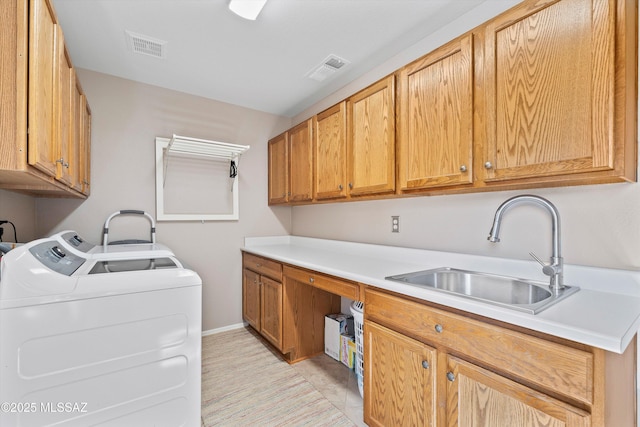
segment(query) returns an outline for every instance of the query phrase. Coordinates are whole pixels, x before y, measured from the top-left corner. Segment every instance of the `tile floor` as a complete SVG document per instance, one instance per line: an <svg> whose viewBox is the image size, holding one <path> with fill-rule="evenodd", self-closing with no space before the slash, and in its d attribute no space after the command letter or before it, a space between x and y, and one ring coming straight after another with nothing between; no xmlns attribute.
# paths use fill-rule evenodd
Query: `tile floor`
<svg viewBox="0 0 640 427"><path fill-rule="evenodd" d="M343 412L356 426L363 427L367 427L363 420L363 400L359 393L355 373L340 362L335 360L326 354L322 354L311 358L291 365L294 369L310 383L321 393L335 406Z"/></svg>

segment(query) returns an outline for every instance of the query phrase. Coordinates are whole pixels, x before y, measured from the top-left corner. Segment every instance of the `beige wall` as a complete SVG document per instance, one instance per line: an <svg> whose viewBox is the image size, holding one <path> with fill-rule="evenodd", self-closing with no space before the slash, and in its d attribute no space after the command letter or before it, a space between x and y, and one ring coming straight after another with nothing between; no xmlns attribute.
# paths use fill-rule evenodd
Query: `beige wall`
<svg viewBox="0 0 640 427"><path fill-rule="evenodd" d="M241 323L241 248L244 236L280 235L289 233L291 209L286 207L271 209L267 206L266 139L290 126L289 119L134 82L86 70L80 70L80 79L92 108L92 194L86 201L51 199L37 199L37 214L38 234L43 235L66 229L74 229L92 243L100 243L103 224L108 215L120 209L140 209L155 214L155 137L176 134L248 145L252 148L243 155L239 167L240 220L223 222L161 222L157 224L157 241L167 245L184 261L200 274L203 280L203 329L208 330ZM118 238L117 233L132 221L122 218L113 222L110 237ZM148 223L138 221L143 238L148 230Z"/></svg>
<svg viewBox="0 0 640 427"><path fill-rule="evenodd" d="M17 237L20 242L26 242L37 238L36 227L36 203L35 198L17 193L0 190L0 220L7 220L12 222L16 228ZM1 227L5 229L2 239L5 242L14 242L14 231L12 225L6 224Z"/></svg>
<svg viewBox="0 0 640 427"><path fill-rule="evenodd" d="M519 194L536 194L547 198L557 206L561 217L562 252L566 263L627 269L640 270L640 184L634 183L570 188L486 193L412 198L408 199L359 202L293 208L292 231L296 235L476 254L509 258L530 259L528 253L532 251L546 261L551 253L551 224L547 212L535 206L523 206L514 208L505 215L498 245L486 241L496 208L509 197ZM400 215L400 233L391 233L391 215Z"/></svg>
<svg viewBox="0 0 640 427"><path fill-rule="evenodd" d="M486 240L496 208L507 198L522 193L536 194L547 198L558 207L561 216L563 257L567 263L640 270L640 183L608 185L426 197L294 207L292 218L292 232L296 235L478 254L510 258L529 259L529 252L533 251L544 260L550 256L551 241L550 222L544 210L534 206L517 207L505 216L499 244L491 244ZM488 2L388 61L292 119L295 124L343 99L424 54L478 25L518 2L514 0ZM391 215L400 215L400 233L391 233Z"/></svg>

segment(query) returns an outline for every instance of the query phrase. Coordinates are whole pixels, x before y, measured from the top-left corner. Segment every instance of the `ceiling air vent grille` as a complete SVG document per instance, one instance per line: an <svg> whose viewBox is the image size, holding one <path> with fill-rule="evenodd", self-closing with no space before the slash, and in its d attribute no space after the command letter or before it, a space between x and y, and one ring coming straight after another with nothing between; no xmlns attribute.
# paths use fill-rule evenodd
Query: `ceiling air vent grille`
<svg viewBox="0 0 640 427"><path fill-rule="evenodd" d="M349 61L332 54L323 60L323 62L306 74L308 78L318 81L322 81L329 77L335 73L345 65L349 64Z"/></svg>
<svg viewBox="0 0 640 427"><path fill-rule="evenodd" d="M156 39L143 35L128 31L124 31L126 32L127 43L130 50L135 53L151 56L162 59L166 59L166 46L167 42L162 40Z"/></svg>

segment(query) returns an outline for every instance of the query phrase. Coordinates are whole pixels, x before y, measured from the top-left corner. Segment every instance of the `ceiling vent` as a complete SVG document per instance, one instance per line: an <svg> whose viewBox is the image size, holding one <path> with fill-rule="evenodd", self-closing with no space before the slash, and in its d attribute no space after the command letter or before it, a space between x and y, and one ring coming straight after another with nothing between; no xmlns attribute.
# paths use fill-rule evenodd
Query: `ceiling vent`
<svg viewBox="0 0 640 427"><path fill-rule="evenodd" d="M162 59L166 59L166 41L155 39L148 36L135 33L129 31L125 31L126 34L127 44L130 50L135 53L151 56Z"/></svg>
<svg viewBox="0 0 640 427"><path fill-rule="evenodd" d="M341 69L341 68L346 65L350 62L346 60L335 55L331 54L326 58L316 67L306 74L308 78L318 81L322 81L331 76Z"/></svg>

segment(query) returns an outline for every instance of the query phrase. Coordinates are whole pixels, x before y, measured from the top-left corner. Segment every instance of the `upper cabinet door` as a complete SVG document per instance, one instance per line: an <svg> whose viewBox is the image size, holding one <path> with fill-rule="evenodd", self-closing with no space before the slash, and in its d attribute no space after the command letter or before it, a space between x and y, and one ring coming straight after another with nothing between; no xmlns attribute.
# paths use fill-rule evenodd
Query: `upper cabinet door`
<svg viewBox="0 0 640 427"><path fill-rule="evenodd" d="M325 199L342 198L346 197L346 102L344 101L319 114L314 118L315 158L315 196L317 200Z"/></svg>
<svg viewBox="0 0 640 427"><path fill-rule="evenodd" d="M288 202L288 151L287 134L286 132L272 139L268 143L268 190L269 204L280 204Z"/></svg>
<svg viewBox="0 0 640 427"><path fill-rule="evenodd" d="M486 181L533 177L537 177L612 169L614 154L614 106L615 2L611 0L548 0L524 3L487 24L484 35L484 69L483 92L486 105L486 141L482 159L478 159L484 171L478 175Z"/></svg>
<svg viewBox="0 0 640 427"><path fill-rule="evenodd" d="M353 196L386 193L392 193L395 189L395 79L393 75L380 81L351 97L347 101L348 125L347 152L348 181L349 193Z"/></svg>
<svg viewBox="0 0 640 427"><path fill-rule="evenodd" d="M83 93L80 100L81 104L81 111L82 117L81 121L80 150L80 168L79 177L82 182L82 193L89 197L90 192L91 178L91 125L92 115L90 107L84 94Z"/></svg>
<svg viewBox="0 0 640 427"><path fill-rule="evenodd" d="M71 187L75 184L74 174L77 175L77 160L76 145L74 140L75 134L73 127L75 124L75 97L72 93L76 91L75 78L75 72L64 44L64 39L61 27L56 25L57 63L56 97L56 127L57 149L55 153L57 170L56 174L56 178Z"/></svg>
<svg viewBox="0 0 640 427"><path fill-rule="evenodd" d="M312 118L300 124L289 131L289 145L290 169L289 185L290 191L289 202L311 201L313 196L313 175L312 122Z"/></svg>
<svg viewBox="0 0 640 427"><path fill-rule="evenodd" d="M403 68L398 72L399 100L400 109L398 122L399 132L399 183L401 190L413 190L461 184L468 184L472 182L473 98L473 40L470 34L451 42Z"/></svg>
<svg viewBox="0 0 640 427"><path fill-rule="evenodd" d="M81 193L83 189L84 172L86 157L84 153L83 128L84 124L83 115L83 106L82 102L83 92L76 74L75 69L72 69L71 86L71 153L70 157L72 160L71 176L72 180L72 188Z"/></svg>
<svg viewBox="0 0 640 427"><path fill-rule="evenodd" d="M28 151L28 160L29 164L54 177L56 176L57 145L56 126L56 106L55 89L57 85L56 58L57 47L56 39L57 27L55 13L48 0L30 0L30 25L29 84L28 114L29 118Z"/></svg>

